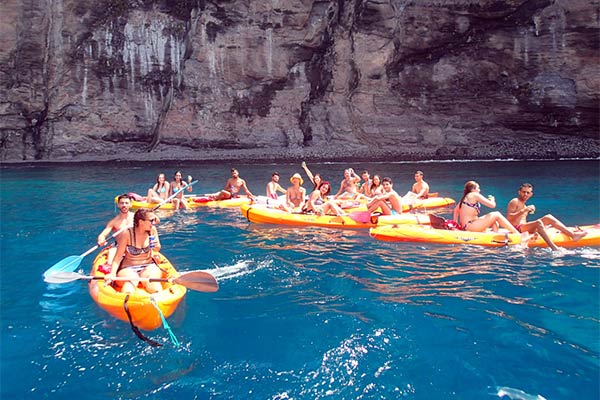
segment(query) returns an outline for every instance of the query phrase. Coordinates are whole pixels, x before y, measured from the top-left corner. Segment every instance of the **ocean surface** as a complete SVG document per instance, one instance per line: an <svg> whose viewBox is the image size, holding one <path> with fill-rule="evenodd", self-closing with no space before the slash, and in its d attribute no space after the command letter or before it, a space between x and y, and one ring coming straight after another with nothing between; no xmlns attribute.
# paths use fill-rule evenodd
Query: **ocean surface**
<svg viewBox="0 0 600 400"><path fill-rule="evenodd" d="M272 172L278 170L286 187L293 172L303 172L299 164L139 164L111 164L56 166L6 166L1 167L0 274L1 333L0 392L1 399L406 399L600 399L600 268L600 248L582 248L561 252L538 249L387 243L370 238L367 232L250 224L237 209L198 209L173 213L162 212L159 230L164 253L181 272L202 269L215 274L221 287L215 294L191 291L168 322L181 345L174 346L163 328L144 333L165 345L156 349L137 339L128 324L110 317L90 299L85 281L50 285L42 281L42 272L67 256L81 254L95 245L95 238L115 212L114 196L131 191L144 194L162 171L171 179L177 168L199 180L193 193L213 192L221 189L235 166L255 194L263 194ZM484 195L493 194L502 213L522 182L533 182L536 217L550 212L571 226L600 223L599 160L547 162L472 162L309 164L311 169L324 175L337 191L345 167L392 177L399 194L410 190L415 170L423 170L432 190L459 200L466 180L477 179ZM85 257L80 268L86 274L97 252Z"/></svg>

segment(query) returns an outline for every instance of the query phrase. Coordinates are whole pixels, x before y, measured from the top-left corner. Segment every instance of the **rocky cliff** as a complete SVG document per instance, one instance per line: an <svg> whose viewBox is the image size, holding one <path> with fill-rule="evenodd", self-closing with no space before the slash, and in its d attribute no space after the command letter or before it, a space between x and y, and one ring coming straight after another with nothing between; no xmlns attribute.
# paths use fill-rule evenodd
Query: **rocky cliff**
<svg viewBox="0 0 600 400"><path fill-rule="evenodd" d="M599 12L596 0L331 0L266 1L142 0L4 0L0 6L0 159L5 162L22 160L127 159L258 157L333 157L460 158L600 156L599 133L600 82L599 51Z"/></svg>

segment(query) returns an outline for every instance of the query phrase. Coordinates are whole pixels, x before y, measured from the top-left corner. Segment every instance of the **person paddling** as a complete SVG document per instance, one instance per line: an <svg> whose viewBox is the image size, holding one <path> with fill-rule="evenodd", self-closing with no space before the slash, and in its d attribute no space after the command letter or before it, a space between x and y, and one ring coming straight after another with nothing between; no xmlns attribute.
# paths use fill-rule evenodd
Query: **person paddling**
<svg viewBox="0 0 600 400"><path fill-rule="evenodd" d="M126 293L134 293L138 283L134 278L162 278L162 271L154 261L153 252L160 251L161 246L157 230L154 225L158 219L152 211L142 208L135 212L133 220L133 227L120 234L117 239L117 249L112 263L110 272L106 275L106 284L113 282L120 291ZM145 289L151 294L162 290L161 282L143 282ZM113 281L116 276L132 278L132 281Z"/></svg>
<svg viewBox="0 0 600 400"><path fill-rule="evenodd" d="M97 243L99 247L105 246L107 242L106 238L110 233L118 231L127 227L128 226L133 224L133 219L134 213L130 211L131 203L131 197L127 194L118 195L117 201L119 210L119 214L112 218L107 224L97 238ZM108 253L107 264L111 264L117 248L111 248Z"/></svg>

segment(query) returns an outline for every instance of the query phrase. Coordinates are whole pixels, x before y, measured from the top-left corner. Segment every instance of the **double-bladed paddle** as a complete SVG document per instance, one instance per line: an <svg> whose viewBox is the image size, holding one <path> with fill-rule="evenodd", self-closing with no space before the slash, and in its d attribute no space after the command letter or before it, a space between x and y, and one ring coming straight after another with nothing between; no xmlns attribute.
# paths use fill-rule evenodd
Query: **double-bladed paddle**
<svg viewBox="0 0 600 400"><path fill-rule="evenodd" d="M43 273L43 277L46 278L50 274L57 272L64 272L75 271L79 266L84 257L97 250L100 246L96 245L87 251L78 256L68 256L55 264ZM170 201L186 188L193 185L199 181L196 180L191 182L186 186L179 189L170 196L162 201L152 208L152 212L158 209L163 205ZM132 226L128 225L114 233L108 240L113 239Z"/></svg>
<svg viewBox="0 0 600 400"><path fill-rule="evenodd" d="M167 278L123 277L115 277L110 280L117 281L131 281L154 282L168 282L184 286L192 290L203 292L216 292L219 286L214 276L207 272L203 271L192 271L182 273L179 277ZM53 272L44 277L44 282L58 284L72 282L78 280L107 280L108 276L91 276L85 275L72 271L61 271L57 272Z"/></svg>

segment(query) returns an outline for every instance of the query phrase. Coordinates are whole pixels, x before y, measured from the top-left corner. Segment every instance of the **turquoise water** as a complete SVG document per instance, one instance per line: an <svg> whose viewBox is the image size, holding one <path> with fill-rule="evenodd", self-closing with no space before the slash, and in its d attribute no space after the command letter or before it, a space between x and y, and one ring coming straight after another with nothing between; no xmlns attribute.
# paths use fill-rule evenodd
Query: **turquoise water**
<svg viewBox="0 0 600 400"><path fill-rule="evenodd" d="M95 237L115 212L113 196L126 191L145 192L160 171L172 176L176 168L199 179L195 193L214 192L224 184L232 164L216 165L112 165L1 168L1 398L170 399L320 399L492 399L496 398L599 399L600 305L599 294L600 248L584 248L562 253L541 249L498 248L387 243L372 240L366 231L342 231L317 228L288 228L248 223L237 209L202 209L163 215L159 228L164 254L182 271L208 269L219 279L220 292L209 294L190 291L169 322L182 347L175 348L162 328L146 334L166 345L153 349L136 338L127 324L110 317L93 303L83 282L55 285L44 284L40 274L63 257L81 254L95 244ZM457 199L466 180L476 178L485 194L494 194L502 212L522 181L533 182L538 216L550 212L571 226L600 222L599 161L565 161L561 162L501 162L390 164L309 164L337 186L346 167L392 176L399 193L408 191L415 170L422 169L433 190ZM292 172L303 172L298 165L235 164L253 192L262 194L273 170L279 170L285 187ZM95 253L82 260L82 271L88 272Z"/></svg>

